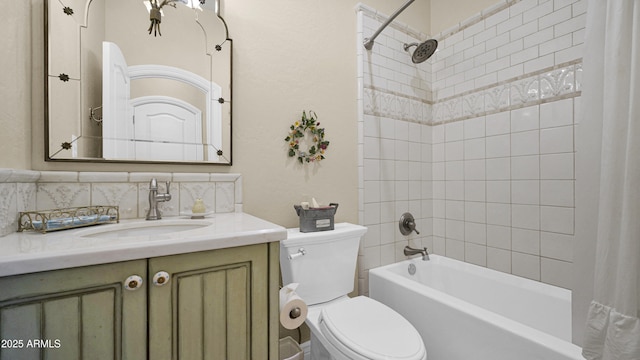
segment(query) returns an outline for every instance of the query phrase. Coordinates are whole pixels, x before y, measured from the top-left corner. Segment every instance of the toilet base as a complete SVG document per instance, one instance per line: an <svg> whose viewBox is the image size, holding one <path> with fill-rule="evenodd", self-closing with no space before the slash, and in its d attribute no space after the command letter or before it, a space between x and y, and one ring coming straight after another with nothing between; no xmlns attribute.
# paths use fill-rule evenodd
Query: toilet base
<svg viewBox="0 0 640 360"><path fill-rule="evenodd" d="M310 356L311 360L336 360L328 351L323 344L316 336L312 331L311 333Z"/></svg>

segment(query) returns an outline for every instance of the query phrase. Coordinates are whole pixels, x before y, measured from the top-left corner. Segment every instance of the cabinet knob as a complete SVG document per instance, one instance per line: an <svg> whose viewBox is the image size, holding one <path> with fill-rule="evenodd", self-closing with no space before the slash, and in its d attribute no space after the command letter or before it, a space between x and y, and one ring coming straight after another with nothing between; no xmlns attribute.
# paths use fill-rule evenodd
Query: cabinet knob
<svg viewBox="0 0 640 360"><path fill-rule="evenodd" d="M141 287L143 283L143 279L140 276L136 275L131 275L124 281L125 289L131 291L136 290Z"/></svg>
<svg viewBox="0 0 640 360"><path fill-rule="evenodd" d="M170 281L170 276L167 272L163 271L159 271L154 275L153 279L153 283L157 286L162 286L166 284Z"/></svg>

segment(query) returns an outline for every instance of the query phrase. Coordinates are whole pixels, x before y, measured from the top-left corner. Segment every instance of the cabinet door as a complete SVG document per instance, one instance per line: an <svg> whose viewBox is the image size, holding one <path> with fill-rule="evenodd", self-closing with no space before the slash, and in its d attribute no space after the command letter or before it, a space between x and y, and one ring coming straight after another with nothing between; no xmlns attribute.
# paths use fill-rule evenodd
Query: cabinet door
<svg viewBox="0 0 640 360"><path fill-rule="evenodd" d="M37 359L62 359L66 360L83 359L146 359L146 286L132 291L124 289L124 279L135 274L146 279L146 260L135 261L60 270L0 278L0 338L3 342L0 351L0 360Z"/></svg>
<svg viewBox="0 0 640 360"><path fill-rule="evenodd" d="M267 243L249 246L149 259L149 277L163 270L171 275L170 281L161 286L149 285L149 357L155 360L171 359L176 360L213 359L253 360L268 359L269 351L268 250Z"/></svg>

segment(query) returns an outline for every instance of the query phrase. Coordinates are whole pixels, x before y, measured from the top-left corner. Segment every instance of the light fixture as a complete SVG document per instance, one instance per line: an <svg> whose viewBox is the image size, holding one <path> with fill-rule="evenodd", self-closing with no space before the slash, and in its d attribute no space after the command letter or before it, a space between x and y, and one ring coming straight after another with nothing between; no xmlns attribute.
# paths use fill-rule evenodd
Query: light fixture
<svg viewBox="0 0 640 360"><path fill-rule="evenodd" d="M154 33L154 36L161 35L160 24L161 24L162 16L164 16L162 9L165 5L171 6L175 8L177 3L181 3L190 8L195 9L202 11L203 10L200 5L204 4L206 0L161 0L160 5L158 3L160 0L145 0L143 2L146 7L149 14L150 21L150 25L148 29L149 34Z"/></svg>

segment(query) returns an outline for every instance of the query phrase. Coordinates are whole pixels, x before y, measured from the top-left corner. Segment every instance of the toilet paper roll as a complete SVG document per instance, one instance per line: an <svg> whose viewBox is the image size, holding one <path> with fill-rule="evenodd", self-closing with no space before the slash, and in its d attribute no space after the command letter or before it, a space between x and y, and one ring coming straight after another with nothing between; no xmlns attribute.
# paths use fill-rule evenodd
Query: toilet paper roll
<svg viewBox="0 0 640 360"><path fill-rule="evenodd" d="M298 283L292 283L283 287L279 292L280 304L280 321L284 328L289 329L293 329L297 328L303 324L306 318L308 310L306 303L304 301L295 291L298 286Z"/></svg>

